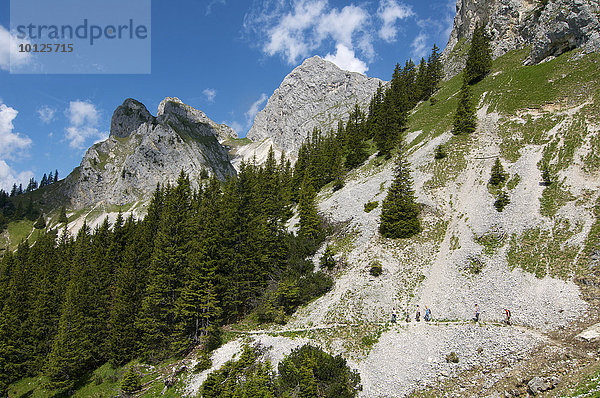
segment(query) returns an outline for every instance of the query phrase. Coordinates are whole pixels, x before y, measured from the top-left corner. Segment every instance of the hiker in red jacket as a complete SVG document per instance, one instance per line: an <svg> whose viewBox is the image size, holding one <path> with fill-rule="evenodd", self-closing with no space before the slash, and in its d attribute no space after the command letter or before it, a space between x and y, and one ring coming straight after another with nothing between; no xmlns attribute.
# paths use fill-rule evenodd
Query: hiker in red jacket
<svg viewBox="0 0 600 398"><path fill-rule="evenodd" d="M506 318L505 319L505 324L507 325L511 325L510 319L511 317L511 313L509 309L504 309Z"/></svg>

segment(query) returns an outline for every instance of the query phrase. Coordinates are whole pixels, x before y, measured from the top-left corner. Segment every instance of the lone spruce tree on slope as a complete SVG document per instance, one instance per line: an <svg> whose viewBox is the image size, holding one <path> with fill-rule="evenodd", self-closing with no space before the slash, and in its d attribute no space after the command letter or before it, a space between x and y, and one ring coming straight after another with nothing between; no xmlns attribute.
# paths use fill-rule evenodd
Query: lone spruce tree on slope
<svg viewBox="0 0 600 398"><path fill-rule="evenodd" d="M484 26L477 24L472 37L471 45L466 63L465 72L465 81L469 84L475 84L481 80L491 71L492 63L492 59L490 43L490 39L487 34Z"/></svg>
<svg viewBox="0 0 600 398"><path fill-rule="evenodd" d="M308 239L317 239L321 232L321 228L320 221L317 210L316 199L316 193L308 176L306 174L301 188L298 207L299 207L299 235Z"/></svg>
<svg viewBox="0 0 600 398"><path fill-rule="evenodd" d="M421 231L421 227L419 217L419 207L415 200L414 193L412 186L412 180L408 163L401 153L399 154L396 165L395 177L388 191L388 193L382 205L379 230L382 236L388 238L408 238L417 234Z"/></svg>
<svg viewBox="0 0 600 398"><path fill-rule="evenodd" d="M475 110L471 96L471 91L469 86L465 80L461 89L458 106L454 116L453 133L456 135L473 133L476 129L477 121Z"/></svg>

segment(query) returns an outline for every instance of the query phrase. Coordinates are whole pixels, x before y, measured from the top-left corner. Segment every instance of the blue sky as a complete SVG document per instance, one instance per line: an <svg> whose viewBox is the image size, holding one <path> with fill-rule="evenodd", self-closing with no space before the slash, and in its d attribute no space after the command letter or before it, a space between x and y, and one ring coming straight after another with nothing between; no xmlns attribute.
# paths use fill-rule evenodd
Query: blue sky
<svg viewBox="0 0 600 398"><path fill-rule="evenodd" d="M451 0L381 0L359 1L313 0L235 0L152 0L151 50L152 54L151 73L138 75L100 74L54 75L9 73L9 0L0 0L0 188L8 189L15 182L26 182L32 175L39 181L44 173L57 168L62 179L78 164L86 149L95 142L108 136L112 111L128 97L140 100L154 115L161 100L167 96L174 96L203 111L216 122L230 124L242 137L246 134L255 115L289 72L306 58L317 55L331 60L343 68L388 80L396 63L425 56L435 42L443 50L448 40L456 3ZM12 57L13 62L27 63L29 59Z"/></svg>

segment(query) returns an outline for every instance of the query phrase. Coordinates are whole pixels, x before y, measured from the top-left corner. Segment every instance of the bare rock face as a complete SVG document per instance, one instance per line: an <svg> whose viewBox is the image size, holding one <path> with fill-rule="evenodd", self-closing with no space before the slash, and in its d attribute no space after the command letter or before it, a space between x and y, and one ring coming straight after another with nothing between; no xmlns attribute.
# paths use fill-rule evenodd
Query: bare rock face
<svg viewBox="0 0 600 398"><path fill-rule="evenodd" d="M124 138L130 135L134 131L138 129L141 124L146 123L152 123L155 119L141 102L131 98L127 98L115 111L111 119L111 125L110 136Z"/></svg>
<svg viewBox="0 0 600 398"><path fill-rule="evenodd" d="M600 8L598 0L550 0L546 2L534 0L457 0L457 13L454 20L454 27L443 55L446 76L450 78L459 73L465 67L466 53L464 46L468 44L477 23L486 25L491 36L493 57L499 57L512 50L531 47L531 51L525 62L527 64L536 64L550 57L558 56L564 52L576 48L583 48L586 53L600 51Z"/></svg>
<svg viewBox="0 0 600 398"><path fill-rule="evenodd" d="M210 135L216 134L220 142L233 138L238 138L237 133L230 127L224 124L217 124L209 118L203 112L185 104L177 98L166 97L159 105L157 117L160 123L172 122L181 126L181 121L184 120L193 123L202 130L201 134Z"/></svg>
<svg viewBox="0 0 600 398"><path fill-rule="evenodd" d="M216 124L200 111L184 104L178 98L167 98L160 103L157 117L152 116L140 102L129 99L116 109L111 122L111 132L108 139L89 148L84 156L80 165L67 178L65 182L66 192L74 208L100 204L122 205L148 199L158 184L174 183L182 170L188 174L193 186L197 187L202 175L206 173L224 179L235 172L226 149L219 142L221 136L236 133L227 126Z"/></svg>
<svg viewBox="0 0 600 398"><path fill-rule="evenodd" d="M270 138L276 147L289 154L295 154L308 135L317 127L326 132L330 127L335 129L339 120L345 121L356 103L364 109L382 81L375 78L370 78L361 74L340 69L334 64L317 56L306 60L285 77L279 88L275 90L264 109L257 115L247 137L258 143Z"/></svg>

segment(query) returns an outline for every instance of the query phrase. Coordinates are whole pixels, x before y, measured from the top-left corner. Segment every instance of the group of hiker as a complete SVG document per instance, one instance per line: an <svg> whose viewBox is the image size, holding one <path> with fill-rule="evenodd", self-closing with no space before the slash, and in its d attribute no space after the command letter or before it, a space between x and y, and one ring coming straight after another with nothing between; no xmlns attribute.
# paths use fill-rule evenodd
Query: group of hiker
<svg viewBox="0 0 600 398"><path fill-rule="evenodd" d="M426 323L432 320L431 309L426 306L424 312L423 319ZM505 319L502 321L507 325L511 325L511 314L510 310L505 308L504 310L505 314ZM475 304L475 312L473 320L475 322L479 322L480 312L478 304ZM415 321L420 322L421 318L421 310L418 304L416 306ZM405 322L411 322L411 316L408 308L405 312ZM396 310L394 309L392 313L391 322L396 324L397 320Z"/></svg>

